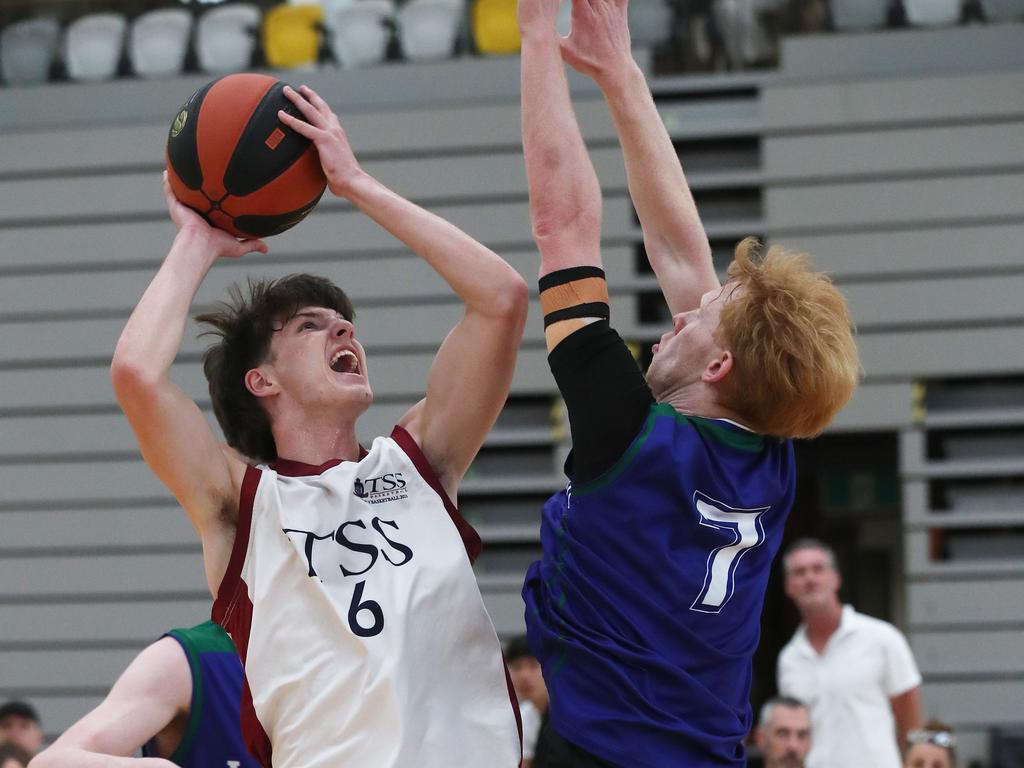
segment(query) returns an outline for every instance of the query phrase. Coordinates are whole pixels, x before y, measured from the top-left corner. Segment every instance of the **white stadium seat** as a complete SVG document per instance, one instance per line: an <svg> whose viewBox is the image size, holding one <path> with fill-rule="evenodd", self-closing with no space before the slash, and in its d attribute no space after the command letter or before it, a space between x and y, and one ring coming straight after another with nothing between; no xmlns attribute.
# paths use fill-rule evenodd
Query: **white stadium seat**
<svg viewBox="0 0 1024 768"><path fill-rule="evenodd" d="M882 28L886 25L889 5L888 0L830 0L830 8L833 25L839 31L856 31Z"/></svg>
<svg viewBox="0 0 1024 768"><path fill-rule="evenodd" d="M116 73L123 49L127 22L125 15L113 13L100 13L84 16L71 23L66 32L64 41L66 62L69 77L75 80L88 81L98 81L112 78Z"/></svg>
<svg viewBox="0 0 1024 768"><path fill-rule="evenodd" d="M404 57L410 60L435 60L447 58L452 55L458 30L465 13L464 3L460 0L409 0L397 14L397 25L400 44Z"/></svg>
<svg viewBox="0 0 1024 768"><path fill-rule="evenodd" d="M946 26L958 24L961 14L961 0L903 0L905 12L909 23L914 26Z"/></svg>
<svg viewBox="0 0 1024 768"><path fill-rule="evenodd" d="M395 11L394 3L389 0L356 0L350 5L332 10L328 22L333 50L343 68L351 68L371 65L383 61L391 34L386 22L394 17Z"/></svg>
<svg viewBox="0 0 1024 768"><path fill-rule="evenodd" d="M141 15L132 23L129 35L129 56L134 72L143 77L169 76L181 73L190 40L193 21L192 15L188 10L171 8L151 11Z"/></svg>
<svg viewBox="0 0 1024 768"><path fill-rule="evenodd" d="M250 68L261 16L257 6L246 3L239 3L209 10L198 20L196 32L196 52L200 68L208 73L221 74L242 71Z"/></svg>
<svg viewBox="0 0 1024 768"><path fill-rule="evenodd" d="M1024 0L981 0L981 4L984 14L986 20L994 22L1008 21L1024 19Z"/></svg>
<svg viewBox="0 0 1024 768"><path fill-rule="evenodd" d="M0 36L0 67L4 81L10 85L29 85L42 83L47 81L57 47L59 36L59 26L55 19L41 18L13 23L4 28Z"/></svg>

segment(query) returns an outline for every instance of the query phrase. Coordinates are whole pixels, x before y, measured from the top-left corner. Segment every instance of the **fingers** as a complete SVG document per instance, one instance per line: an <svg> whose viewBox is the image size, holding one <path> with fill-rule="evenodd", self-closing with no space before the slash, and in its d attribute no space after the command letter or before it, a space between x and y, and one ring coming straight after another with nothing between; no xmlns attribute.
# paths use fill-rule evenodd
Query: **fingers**
<svg viewBox="0 0 1024 768"><path fill-rule="evenodd" d="M319 127L325 118L322 112L302 95L290 86L286 85L283 90L284 95L296 106L308 122Z"/></svg>
<svg viewBox="0 0 1024 768"><path fill-rule="evenodd" d="M315 140L319 129L307 122L300 119L295 116L288 113L283 110L279 110L278 114L278 118L287 126L306 138L311 140Z"/></svg>
<svg viewBox="0 0 1024 768"><path fill-rule="evenodd" d="M317 94L313 89L306 85L302 85L299 90L302 95L320 112L325 115L329 114L331 110L329 106L324 99Z"/></svg>

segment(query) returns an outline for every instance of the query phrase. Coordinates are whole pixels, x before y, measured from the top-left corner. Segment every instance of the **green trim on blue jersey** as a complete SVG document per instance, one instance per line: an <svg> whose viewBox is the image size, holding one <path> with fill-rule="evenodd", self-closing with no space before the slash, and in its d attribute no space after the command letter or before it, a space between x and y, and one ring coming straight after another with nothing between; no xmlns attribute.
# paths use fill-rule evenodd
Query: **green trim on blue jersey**
<svg viewBox="0 0 1024 768"><path fill-rule="evenodd" d="M762 435L744 430L733 430L722 424L720 420L682 414L676 411L671 406L660 404L654 407L669 409L678 421L691 423L704 438L745 452L758 453L764 450L766 437Z"/></svg>
<svg viewBox="0 0 1024 768"><path fill-rule="evenodd" d="M192 693L189 716L185 732L178 746L168 759L180 766L191 748L201 721L201 706L203 699L203 681L199 657L202 652L236 652L233 642L220 626L210 620L190 628L179 628L168 631L167 635L175 638L181 645L186 655L190 667L192 682Z"/></svg>

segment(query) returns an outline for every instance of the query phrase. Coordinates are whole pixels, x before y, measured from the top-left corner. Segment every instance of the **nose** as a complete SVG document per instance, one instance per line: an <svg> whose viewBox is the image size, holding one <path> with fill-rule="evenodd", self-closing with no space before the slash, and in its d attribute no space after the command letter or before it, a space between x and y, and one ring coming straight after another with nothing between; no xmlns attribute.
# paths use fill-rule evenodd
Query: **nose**
<svg viewBox="0 0 1024 768"><path fill-rule="evenodd" d="M332 323L331 328L331 334L339 338L342 338L346 336L354 336L354 327L351 322L341 317L337 317Z"/></svg>

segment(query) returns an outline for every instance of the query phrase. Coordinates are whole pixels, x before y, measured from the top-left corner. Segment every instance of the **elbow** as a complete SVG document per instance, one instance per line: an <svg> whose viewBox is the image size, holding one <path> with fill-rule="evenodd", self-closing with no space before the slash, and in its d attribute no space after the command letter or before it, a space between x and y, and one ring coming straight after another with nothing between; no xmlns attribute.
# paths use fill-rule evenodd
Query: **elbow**
<svg viewBox="0 0 1024 768"><path fill-rule="evenodd" d="M144 398L158 387L160 380L151 370L152 366L147 366L141 357L127 353L119 347L112 360L109 373L114 393L118 401L123 407L130 402L136 402Z"/></svg>
<svg viewBox="0 0 1024 768"><path fill-rule="evenodd" d="M509 267L506 275L501 282L500 290L496 292L495 300L491 308L493 313L505 319L511 324L524 327L527 314L529 301L529 291L527 283L519 273Z"/></svg>

